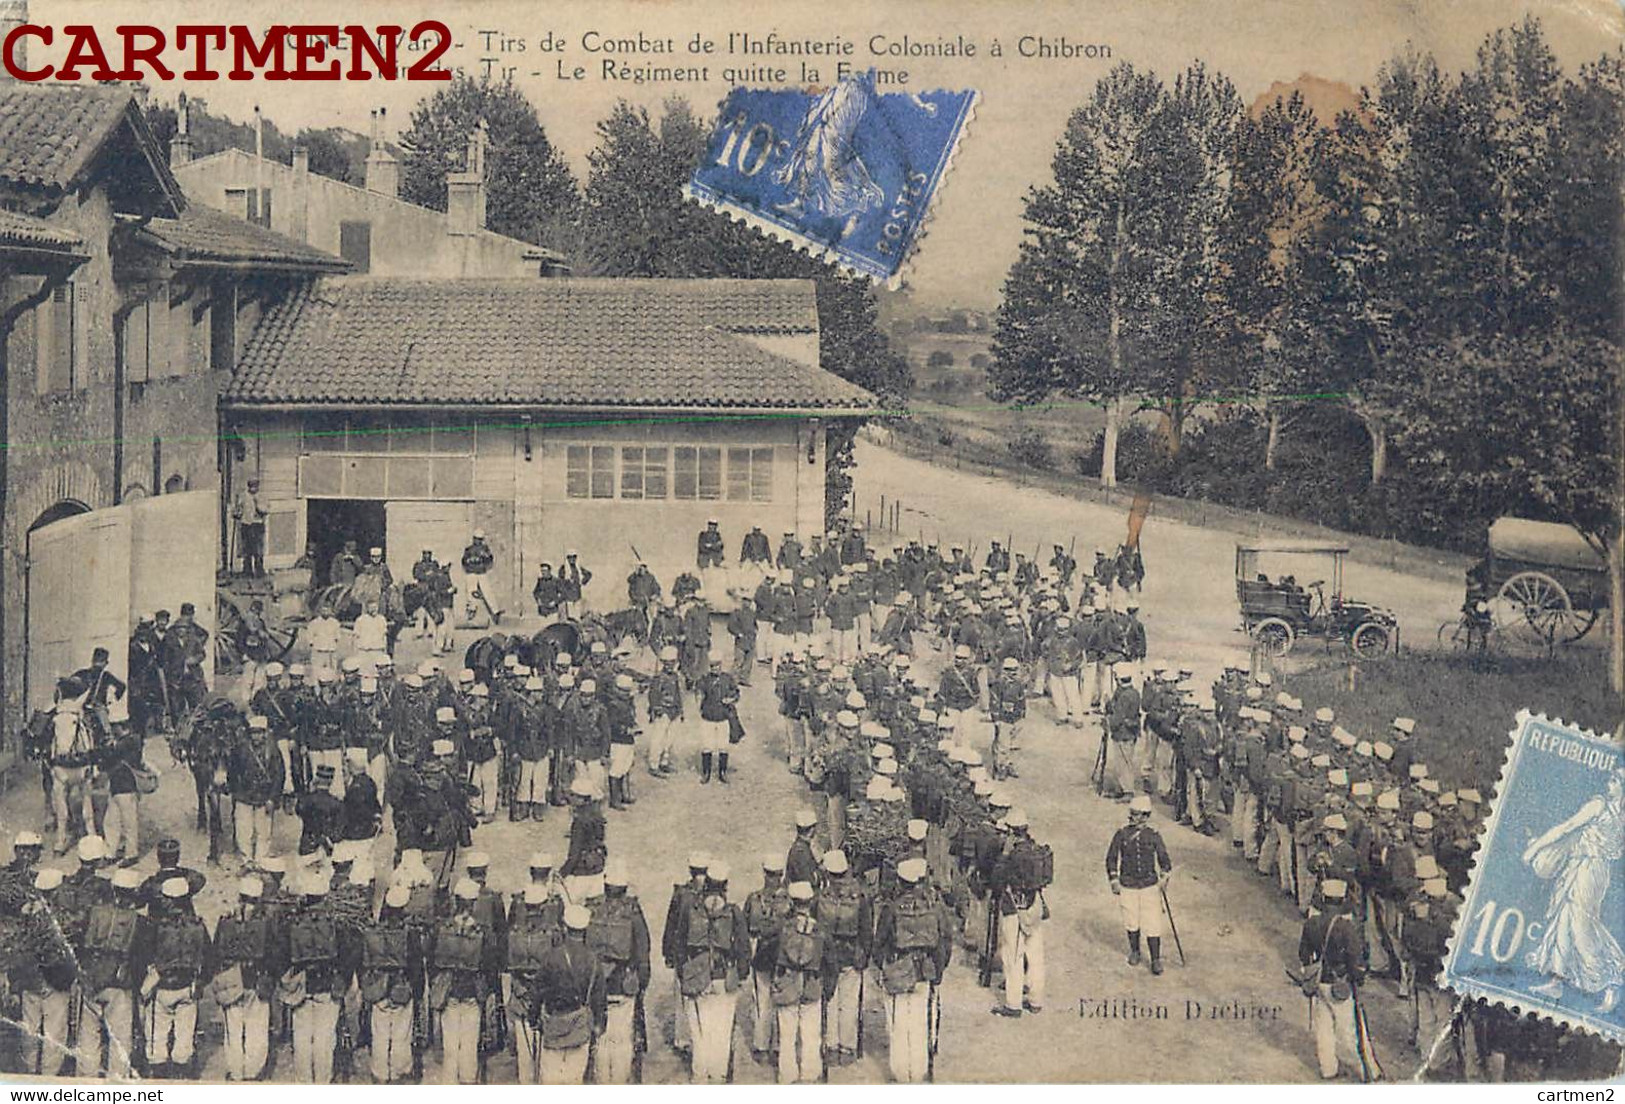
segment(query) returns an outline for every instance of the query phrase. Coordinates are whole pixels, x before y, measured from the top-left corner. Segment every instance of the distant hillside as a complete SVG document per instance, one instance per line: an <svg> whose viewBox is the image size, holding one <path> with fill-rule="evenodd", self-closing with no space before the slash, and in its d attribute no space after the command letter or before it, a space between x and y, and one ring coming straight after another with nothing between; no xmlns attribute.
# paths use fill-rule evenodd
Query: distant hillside
<svg viewBox="0 0 1625 1104"><path fill-rule="evenodd" d="M1250 105L1250 114L1256 117L1276 99L1288 99L1296 91L1311 109L1323 126L1331 127L1339 113L1358 110L1360 103L1359 90L1340 82L1330 81L1305 73L1290 82L1276 81Z"/></svg>

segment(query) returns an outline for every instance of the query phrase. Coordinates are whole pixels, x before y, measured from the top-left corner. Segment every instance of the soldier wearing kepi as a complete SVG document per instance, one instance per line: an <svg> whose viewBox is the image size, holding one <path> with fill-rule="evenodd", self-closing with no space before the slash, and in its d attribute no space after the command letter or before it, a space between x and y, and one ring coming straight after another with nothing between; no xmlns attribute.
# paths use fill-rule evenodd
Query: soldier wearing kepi
<svg viewBox="0 0 1625 1104"><path fill-rule="evenodd" d="M218 920L214 940L214 964L217 969L209 989L224 1018L224 1049L227 1079L240 1082L258 1080L263 1074L269 1050L270 1003L283 968L275 931L262 905L264 886L260 878L249 876L238 882L238 907Z"/></svg>
<svg viewBox="0 0 1625 1104"><path fill-rule="evenodd" d="M10 992L17 994L21 1005L20 1046L23 1073L45 1077L58 1076L67 1056L72 996L78 973L73 949L55 921L61 907L57 896L63 884L63 873L49 866L38 871L31 880L36 897L25 906L27 926L31 937L25 948L11 952L7 978Z"/></svg>
<svg viewBox="0 0 1625 1104"><path fill-rule="evenodd" d="M1298 950L1303 990L1311 1002L1311 1018L1321 1078L1335 1078L1345 1062L1366 1083L1382 1077L1358 998L1358 984L1364 975L1360 937L1347 911L1348 883L1341 879L1325 879L1321 884L1317 909L1312 909L1304 924Z"/></svg>
<svg viewBox="0 0 1625 1104"><path fill-rule="evenodd" d="M565 907L563 939L544 956L538 979L543 1013L540 1059L540 1079L543 1084L584 1084L593 1039L601 1034L605 1019L605 990L603 970L587 939L591 916L586 906L575 904Z"/></svg>
<svg viewBox="0 0 1625 1104"><path fill-rule="evenodd" d="M797 880L790 883L786 893L792 909L782 925L772 983L772 1000L777 1011L779 1048L778 1059L778 1081L782 1084L819 1082L824 1077L822 1009L828 971L828 940L814 915L815 889L809 881Z"/></svg>
<svg viewBox="0 0 1625 1104"><path fill-rule="evenodd" d="M413 1069L412 1028L424 963L418 933L407 921L406 909L411 900L411 887L399 880L387 890L377 920L363 929L360 965L357 978L361 1002L371 1013L371 1041L370 1068L375 1084L389 1084L407 1080Z"/></svg>
<svg viewBox="0 0 1625 1104"><path fill-rule="evenodd" d="M605 869L605 895L593 910L587 939L603 970L605 1007L596 1048L595 1081L601 1084L628 1084L641 1078L640 1057L646 1046L645 995L651 975L650 933L639 899L629 893L625 863L613 860Z"/></svg>
<svg viewBox="0 0 1625 1104"><path fill-rule="evenodd" d="M780 930L790 910L790 902L784 886L784 860L770 854L762 859L763 885L748 896L744 906L745 923L753 943L751 962L752 1002L753 1013L751 1041L753 1055L759 1062L768 1059L776 1049L776 1015L772 997L773 972L778 960L778 941Z"/></svg>
<svg viewBox="0 0 1625 1104"><path fill-rule="evenodd" d="M494 932L480 923L474 908L480 897L479 886L470 878L461 878L453 888L453 913L435 928L430 961L430 1006L440 1014L443 1055L442 1084L477 1084L480 1073L479 1053L481 1017L489 990L488 979L494 974L502 948Z"/></svg>
<svg viewBox="0 0 1625 1104"><path fill-rule="evenodd" d="M1035 1013L1042 1011L1046 981L1044 927L1050 913L1042 892L1053 880L1053 856L1049 847L1030 839L1028 817L1022 809L1013 809L1005 816L1005 826L1011 835L992 877L992 897L997 916L999 952L1004 983L1003 1004L992 1011L1009 1017L1024 1011Z"/></svg>
<svg viewBox="0 0 1625 1104"><path fill-rule="evenodd" d="M861 1048L861 1009L863 1002L864 976L869 963L873 927L872 906L861 882L852 872L844 851L831 850L822 857L826 881L817 901L816 917L828 941L825 989L828 1011L826 1031L827 1055L832 1064L846 1065L858 1058Z"/></svg>
<svg viewBox="0 0 1625 1104"><path fill-rule="evenodd" d="M137 893L143 879L131 868L116 869L111 880L111 898L92 905L77 932L71 936L79 963L79 1000L76 1072L81 1076L104 1076L118 1081L130 1074L133 1025L133 991L137 980L137 961L150 937L146 919L140 915Z"/></svg>
<svg viewBox="0 0 1625 1104"><path fill-rule="evenodd" d="M684 702L680 675L677 668L678 652L674 646L666 645L659 650L660 667L650 679L646 689L649 721L649 737L646 751L647 769L652 776L662 777L672 773L671 751L677 729L681 727L684 717Z"/></svg>
<svg viewBox="0 0 1625 1104"><path fill-rule="evenodd" d="M302 903L293 912L288 923L287 969L280 982L280 999L292 1009L294 1081L318 1084L331 1084L342 997L349 987L336 918L322 905L328 893L328 880L317 867L303 874Z"/></svg>
<svg viewBox="0 0 1625 1104"><path fill-rule="evenodd" d="M194 1055L197 1014L197 984L208 975L211 955L208 931L192 907L193 886L184 876L166 877L159 889L165 903L162 917L155 925L152 957L140 990L145 1001L148 1073L151 1077L187 1077Z"/></svg>
<svg viewBox="0 0 1625 1104"><path fill-rule="evenodd" d="M1118 897L1130 949L1128 964L1136 967L1141 961L1141 936L1145 937L1152 974L1162 974L1161 945L1165 914L1162 893L1172 868L1166 847L1160 835L1149 823L1152 810L1150 795L1140 794L1130 802L1129 823L1114 834L1106 855L1106 870L1113 894Z"/></svg>
<svg viewBox="0 0 1625 1104"><path fill-rule="evenodd" d="M927 876L927 862L918 856L898 863L899 893L882 903L877 922L875 956L887 995L888 1053L892 1079L900 1083L918 1083L929 1079L936 1045L938 986L950 961L954 930L949 911Z"/></svg>
<svg viewBox="0 0 1625 1104"><path fill-rule="evenodd" d="M680 956L677 965L680 988L690 1023L693 1047L691 1071L695 1083L717 1083L729 1079L734 997L749 966L750 944L742 912L727 899L729 871L725 863L713 861L706 868L703 888L689 898L685 914L679 918L678 946Z"/></svg>

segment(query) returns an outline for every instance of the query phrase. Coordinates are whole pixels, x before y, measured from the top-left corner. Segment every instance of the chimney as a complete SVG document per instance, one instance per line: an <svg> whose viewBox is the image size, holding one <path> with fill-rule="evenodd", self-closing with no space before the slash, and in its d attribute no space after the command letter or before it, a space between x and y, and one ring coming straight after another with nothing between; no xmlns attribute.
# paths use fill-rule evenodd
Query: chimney
<svg viewBox="0 0 1625 1104"><path fill-rule="evenodd" d="M0 0L0 41L14 28L29 22L29 13L27 0ZM20 68L28 67L27 52L28 37L24 36L18 39L13 52L15 63ZM11 80L9 72L0 67L0 81Z"/></svg>
<svg viewBox="0 0 1625 1104"><path fill-rule="evenodd" d="M188 99L184 91L179 94L177 105L177 129L170 141L169 152L169 163L173 167L190 162L192 155L192 147L189 131L189 112Z"/></svg>
<svg viewBox="0 0 1625 1104"><path fill-rule="evenodd" d="M308 241L309 169L309 155L308 148L302 145L294 145L292 153L294 205L292 209L293 223L290 229L291 235L301 241Z"/></svg>
<svg viewBox="0 0 1625 1104"><path fill-rule="evenodd" d="M371 113L370 151L365 163L365 187L367 191L393 197L398 196L399 170L399 161L386 150L384 139L386 108L379 108Z"/></svg>
<svg viewBox="0 0 1625 1104"><path fill-rule="evenodd" d="M447 199L448 233L454 235L473 235L484 229L486 221L485 154L487 139L487 125L482 119L469 139L465 155L465 168L463 172L451 172L447 174Z"/></svg>

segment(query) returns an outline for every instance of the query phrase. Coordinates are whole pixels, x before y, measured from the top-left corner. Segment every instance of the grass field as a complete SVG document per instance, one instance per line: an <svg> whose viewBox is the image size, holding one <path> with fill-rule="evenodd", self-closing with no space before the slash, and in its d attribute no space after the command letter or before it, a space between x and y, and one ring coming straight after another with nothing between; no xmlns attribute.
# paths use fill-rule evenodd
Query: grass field
<svg viewBox="0 0 1625 1104"><path fill-rule="evenodd" d="M1355 689L1349 690L1347 664L1336 664L1313 668L1290 676L1291 691L1302 698L1307 710L1330 705L1341 725L1362 738L1383 739L1395 716L1408 715L1417 719L1418 757L1444 785L1476 787L1488 797L1498 776L1517 712L1524 709L1602 732L1611 732L1619 722L1607 683L1606 652L1600 649L1575 649L1549 660L1503 657L1475 663L1462 656L1412 652L1387 661L1359 665Z"/></svg>

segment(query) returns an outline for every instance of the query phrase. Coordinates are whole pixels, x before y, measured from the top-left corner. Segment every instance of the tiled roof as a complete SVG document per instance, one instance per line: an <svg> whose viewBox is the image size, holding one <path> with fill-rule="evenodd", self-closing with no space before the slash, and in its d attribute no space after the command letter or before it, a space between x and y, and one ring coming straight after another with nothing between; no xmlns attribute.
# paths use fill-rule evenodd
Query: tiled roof
<svg viewBox="0 0 1625 1104"><path fill-rule="evenodd" d="M878 404L868 392L820 369L768 350L739 334L816 334L816 298L811 282L788 280L497 279L442 281L351 277L320 282L269 311L247 343L225 398L239 404L298 403L670 408L870 409Z"/></svg>
<svg viewBox="0 0 1625 1104"><path fill-rule="evenodd" d="M188 206L177 219L151 219L136 231L140 239L176 256L180 262L290 268L308 271L344 272L351 267L348 262L284 235L221 212L200 206Z"/></svg>
<svg viewBox="0 0 1625 1104"><path fill-rule="evenodd" d="M0 210L0 246L20 246L29 248L67 252L83 246L81 240L72 232L35 217L17 212Z"/></svg>
<svg viewBox="0 0 1625 1104"><path fill-rule="evenodd" d="M128 90L84 86L8 82L0 86L0 177L26 184L63 188L77 178L124 116L132 97Z"/></svg>

